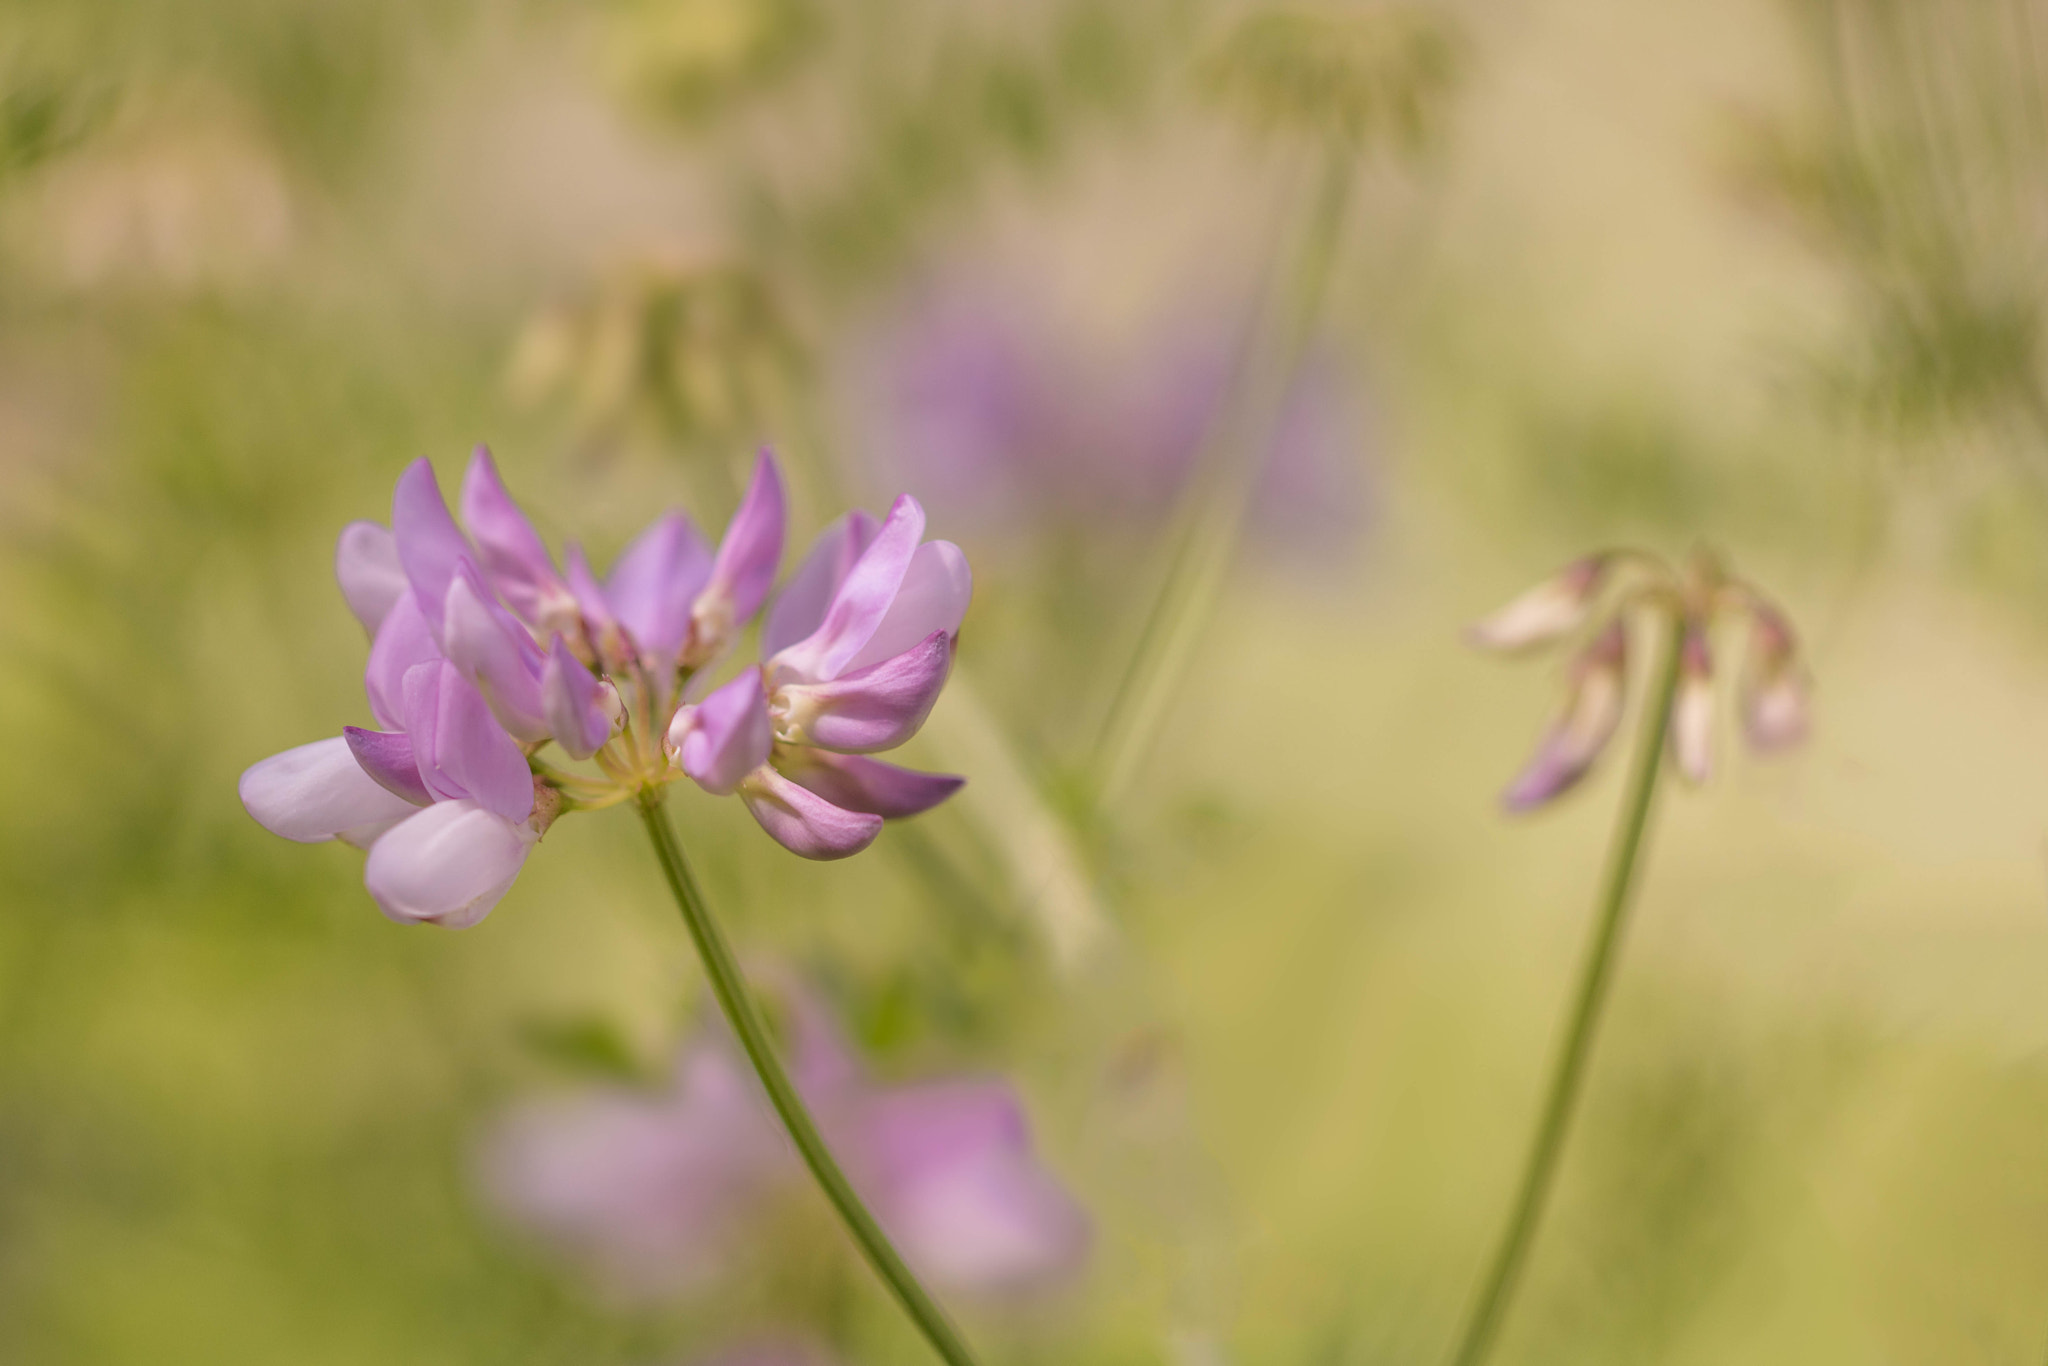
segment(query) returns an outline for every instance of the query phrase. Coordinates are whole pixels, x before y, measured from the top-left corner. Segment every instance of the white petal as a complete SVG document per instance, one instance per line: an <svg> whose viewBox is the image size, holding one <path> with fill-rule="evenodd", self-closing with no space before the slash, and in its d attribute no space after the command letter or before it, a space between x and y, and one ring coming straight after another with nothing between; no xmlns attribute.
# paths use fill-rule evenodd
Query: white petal
<svg viewBox="0 0 2048 1366"><path fill-rule="evenodd" d="M335 737L283 751L248 768L239 782L239 796L252 817L272 833L299 842L316 842L358 835L369 828L396 821L420 809L373 780L355 759L345 737Z"/></svg>
<svg viewBox="0 0 2048 1366"><path fill-rule="evenodd" d="M890 659L918 645L936 630L956 635L971 599L972 579L963 551L948 541L931 541L917 547L890 608L868 641L840 672L842 676Z"/></svg>
<svg viewBox="0 0 2048 1366"><path fill-rule="evenodd" d="M435 922L449 928L465 928L480 921L509 889L538 838L528 826L507 821L470 800L439 802L397 825L374 844L365 867L365 884L386 915L399 923Z"/></svg>

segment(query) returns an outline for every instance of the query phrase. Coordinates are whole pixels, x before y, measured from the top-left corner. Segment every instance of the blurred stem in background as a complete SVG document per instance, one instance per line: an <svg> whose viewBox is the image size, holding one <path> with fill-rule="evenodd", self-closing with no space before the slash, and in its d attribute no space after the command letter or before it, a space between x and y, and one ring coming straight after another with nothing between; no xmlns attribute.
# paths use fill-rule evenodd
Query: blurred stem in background
<svg viewBox="0 0 2048 1366"><path fill-rule="evenodd" d="M1611 981L1659 778L1664 769L1666 737L1681 676L1680 662L1686 633L1676 620L1669 622L1654 685L1644 708L1643 728L1619 815L1607 870L1597 906L1595 928L1512 1213L1453 1356L1453 1366L1480 1366L1488 1357L1510 1305L1544 1210L1569 1129Z"/></svg>
<svg viewBox="0 0 2048 1366"><path fill-rule="evenodd" d="M976 1366L963 1339L889 1241L848 1181L777 1057L766 1026L754 1004L738 964L695 881L663 808L660 791L645 791L635 800L661 867L691 935L718 1002L804 1162L868 1262L947 1366Z"/></svg>
<svg viewBox="0 0 2048 1366"><path fill-rule="evenodd" d="M1108 808L1124 794L1159 732L1179 680L1185 675L1235 553L1270 438L1278 423L1287 391L1321 315L1353 185L1355 148L1338 141L1326 151L1308 223L1300 235L1290 267L1277 275L1273 295L1265 301L1238 367L1238 381L1213 424L1176 514L1160 584L1115 687L1096 742L1089 796L1094 810Z"/></svg>

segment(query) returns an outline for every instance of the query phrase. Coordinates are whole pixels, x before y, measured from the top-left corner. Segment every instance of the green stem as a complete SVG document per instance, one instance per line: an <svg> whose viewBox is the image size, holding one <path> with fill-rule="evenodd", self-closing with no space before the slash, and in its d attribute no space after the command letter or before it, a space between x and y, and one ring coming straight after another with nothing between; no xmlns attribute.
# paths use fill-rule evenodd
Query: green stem
<svg viewBox="0 0 2048 1366"><path fill-rule="evenodd" d="M655 852L699 954L717 1000L803 1160L871 1266L941 1358L951 1366L975 1366L974 1359L960 1335L894 1249L841 1170L775 1054L766 1027L754 1005L738 965L697 884L663 810L659 791L646 791L636 800Z"/></svg>
<svg viewBox="0 0 2048 1366"><path fill-rule="evenodd" d="M1683 632L1670 622L1659 671L1644 711L1643 728L1622 806L1597 909L1596 925L1583 967L1575 1001L1513 1211L1455 1354L1453 1366L1478 1366L1486 1360L1509 1307L1552 1186L1608 991L1663 759L1665 739L1677 687Z"/></svg>
<svg viewBox="0 0 2048 1366"><path fill-rule="evenodd" d="M1162 727L1179 681L1185 675L1236 551L1246 510L1274 433L1282 420L1287 393L1318 324L1341 241L1351 194L1354 150L1347 145L1326 148L1310 215L1285 271L1276 271L1237 374L1212 420L1183 495L1166 567L1111 696L1095 745L1092 796L1098 806L1110 806L1121 796Z"/></svg>

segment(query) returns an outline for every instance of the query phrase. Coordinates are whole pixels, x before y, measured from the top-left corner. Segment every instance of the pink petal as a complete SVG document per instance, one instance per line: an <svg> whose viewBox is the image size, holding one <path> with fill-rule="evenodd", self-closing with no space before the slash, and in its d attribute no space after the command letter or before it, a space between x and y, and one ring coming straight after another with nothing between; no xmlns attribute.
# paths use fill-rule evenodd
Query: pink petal
<svg viewBox="0 0 2048 1366"><path fill-rule="evenodd" d="M725 600L724 619L734 625L744 625L759 609L773 582L780 560L785 533L786 501L783 483L772 453L765 449L759 454L752 480L721 541L705 592L719 593Z"/></svg>
<svg viewBox="0 0 2048 1366"><path fill-rule="evenodd" d="M392 533L381 524L359 520L345 527L338 538L335 562L336 577L349 608L373 638L394 604L407 592L409 584L398 558Z"/></svg>
<svg viewBox="0 0 2048 1366"><path fill-rule="evenodd" d="M637 654L637 647L615 615L606 593L590 569L580 545L571 541L565 549L565 567L567 580L577 601L590 642L604 666L609 669L620 669L631 663Z"/></svg>
<svg viewBox="0 0 2048 1366"><path fill-rule="evenodd" d="M447 657L479 688L496 719L519 740L533 744L550 737L542 702L540 678L543 656L525 628L495 600L476 567L466 559L459 564L444 605L442 635Z"/></svg>
<svg viewBox="0 0 2048 1366"><path fill-rule="evenodd" d="M1038 1288L1078 1270L1092 1241L1089 1220L1070 1195L1034 1158L1022 1108L1005 1085L989 1082L948 1082L901 1088L876 1094L865 1110L860 1146L876 1173L875 1203L878 1216L915 1267L943 1284L985 1293L1015 1293Z"/></svg>
<svg viewBox="0 0 2048 1366"><path fill-rule="evenodd" d="M769 835L786 848L806 858L829 860L851 856L866 848L880 832L882 817L849 811L836 806L764 765L747 776L738 789L750 812Z"/></svg>
<svg viewBox="0 0 2048 1366"><path fill-rule="evenodd" d="M542 671L541 688L543 707L550 732L567 753L578 760L588 758L609 739L612 728L611 714L606 704L606 687L570 653L562 636L556 633Z"/></svg>
<svg viewBox="0 0 2048 1366"><path fill-rule="evenodd" d="M1745 736L1752 749L1767 755L1790 747L1803 740L1810 726L1809 680L1799 658L1798 644L1788 620L1772 606L1760 605L1754 611L1750 641L1739 698Z"/></svg>
<svg viewBox="0 0 2048 1366"><path fill-rule="evenodd" d="M779 683L787 679L804 682L828 681L836 677L871 638L887 614L913 558L924 527L924 512L915 499L906 494L897 499L885 523L834 594L819 628L805 639L769 660L770 680Z"/></svg>
<svg viewBox="0 0 2048 1366"><path fill-rule="evenodd" d="M1714 708L1713 664L1710 644L1703 623L1687 621L1681 651L1680 674L1669 727L1669 745L1681 775L1692 784L1704 783L1711 775Z"/></svg>
<svg viewBox="0 0 2048 1366"><path fill-rule="evenodd" d="M731 795L747 775L767 762L772 744L772 731L758 667L751 667L707 696L701 703L679 709L667 733L683 771L701 786L716 795Z"/></svg>
<svg viewBox="0 0 2048 1366"><path fill-rule="evenodd" d="M379 784L358 763L345 737L335 737L292 748L258 762L243 773L238 785L239 797L251 816L269 832L297 842L317 842L348 837L410 815L418 808Z"/></svg>
<svg viewBox="0 0 2048 1366"><path fill-rule="evenodd" d="M541 538L505 488L488 447L480 444L474 449L460 493L461 518L476 546L482 566L496 590L521 618L538 629L559 629L573 610L573 600Z"/></svg>
<svg viewBox="0 0 2048 1366"><path fill-rule="evenodd" d="M432 922L448 928L465 928L479 922L509 889L538 838L524 823L507 820L470 800L439 802L407 818L375 842L365 866L365 885L386 916L400 923Z"/></svg>
<svg viewBox="0 0 2048 1366"><path fill-rule="evenodd" d="M730 1238L742 1217L778 1184L797 1175L794 1153L781 1138L751 1076L728 1048L701 1044L683 1054L674 1095L648 1095L615 1088L529 1106L514 1114L493 1136L485 1152L486 1183L495 1203L516 1221L596 1266L623 1289L658 1293L711 1274L730 1254Z"/></svg>
<svg viewBox="0 0 2048 1366"><path fill-rule="evenodd" d="M420 773L428 790L441 800L471 799L504 820L523 822L531 816L534 802L532 773L516 741L496 722L481 695L450 662L417 665L405 679L405 729L413 742Z"/></svg>
<svg viewBox="0 0 2048 1366"><path fill-rule="evenodd" d="M801 566L789 580L770 611L763 629L761 649L764 657L773 656L815 632L822 623L827 606L852 567L876 536L878 525L869 513L855 509L841 517L819 535Z"/></svg>
<svg viewBox="0 0 2048 1366"><path fill-rule="evenodd" d="M373 731L351 726L345 727L344 736L352 754L365 773L384 788L412 804L425 806L434 800L421 778L411 738L403 733Z"/></svg>
<svg viewBox="0 0 2048 1366"><path fill-rule="evenodd" d="M824 684L788 684L774 693L773 710L777 740L849 753L869 753L892 749L907 741L923 725L949 676L955 652L953 638L941 628L901 654Z"/></svg>
<svg viewBox="0 0 2048 1366"><path fill-rule="evenodd" d="M1530 763L1503 794L1503 805L1513 811L1527 810L1547 802L1574 786L1590 769L1611 738L1621 719L1626 695L1626 625L1618 616L1592 641L1576 661L1564 710L1546 733Z"/></svg>
<svg viewBox="0 0 2048 1366"><path fill-rule="evenodd" d="M777 751L775 762L788 778L839 808L892 819L916 815L941 803L963 787L966 780L958 776L915 771L863 756L836 754L826 750L804 747L785 747Z"/></svg>
<svg viewBox="0 0 2048 1366"><path fill-rule="evenodd" d="M948 541L932 541L918 547L889 610L869 640L844 666L847 672L863 669L909 650L935 631L956 636L972 596L972 579L963 551Z"/></svg>
<svg viewBox="0 0 2048 1366"><path fill-rule="evenodd" d="M412 462L400 476L394 496L392 525L398 556L431 629L438 642L447 591L460 563L471 555L469 545L447 509L429 462L424 457Z"/></svg>
<svg viewBox="0 0 2048 1366"><path fill-rule="evenodd" d="M680 513L670 513L657 520L629 546L616 562L605 585L603 597L620 621L631 631L637 644L653 658L666 658L681 647L689 626L691 605L712 572L712 557L695 527Z"/></svg>
<svg viewBox="0 0 2048 1366"><path fill-rule="evenodd" d="M415 593L408 591L399 598L384 618L374 638L365 672L365 686L373 716L385 729L403 729L405 715L403 689L405 675L417 665L442 659Z"/></svg>
<svg viewBox="0 0 2048 1366"><path fill-rule="evenodd" d="M1607 554L1597 554L1574 561L1468 629L1469 642L1481 648L1507 652L1529 649L1557 641L1577 630L1587 620L1615 558Z"/></svg>

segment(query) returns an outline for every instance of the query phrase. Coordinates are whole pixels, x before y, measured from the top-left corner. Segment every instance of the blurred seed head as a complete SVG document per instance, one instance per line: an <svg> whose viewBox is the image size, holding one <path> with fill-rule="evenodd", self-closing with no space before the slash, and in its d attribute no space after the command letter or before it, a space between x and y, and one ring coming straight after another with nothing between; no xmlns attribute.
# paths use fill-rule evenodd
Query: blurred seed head
<svg viewBox="0 0 2048 1366"><path fill-rule="evenodd" d="M1364 9L1305 8L1271 10L1244 18L1209 55L1201 73L1214 100L1262 130L1313 135L1353 145L1379 140L1404 151L1417 151L1439 134L1446 105L1464 70L1466 47L1463 35L1448 14L1427 7L1390 5Z"/></svg>
<svg viewBox="0 0 2048 1366"><path fill-rule="evenodd" d="M819 8L809 0L619 0L608 10L605 34L605 62L613 80L635 103L688 127L702 127L742 98L771 86L798 66L816 47L824 25Z"/></svg>
<svg viewBox="0 0 2048 1366"><path fill-rule="evenodd" d="M661 249L621 259L603 273L586 295L537 312L521 332L508 365L507 384L514 398L531 404L561 396L569 401L585 434L603 440L646 429L661 439L744 447L758 441L802 368L803 348L777 294L763 275L747 266Z"/></svg>

